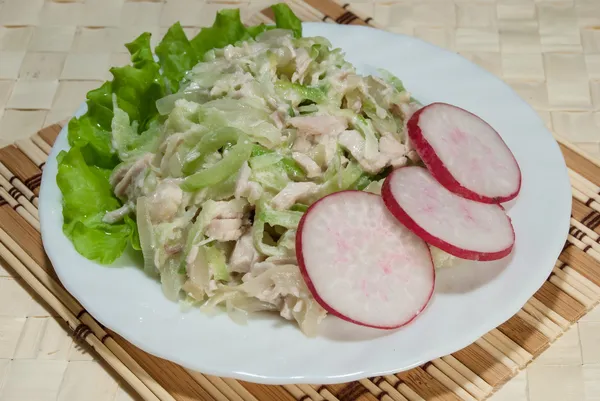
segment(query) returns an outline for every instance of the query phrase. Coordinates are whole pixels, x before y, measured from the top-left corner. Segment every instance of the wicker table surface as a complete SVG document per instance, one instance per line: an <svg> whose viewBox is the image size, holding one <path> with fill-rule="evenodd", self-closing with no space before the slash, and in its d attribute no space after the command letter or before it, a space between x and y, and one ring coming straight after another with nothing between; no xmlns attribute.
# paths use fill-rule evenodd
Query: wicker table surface
<svg viewBox="0 0 600 401"><path fill-rule="evenodd" d="M504 79L538 110L550 129L569 139L596 157L600 157L600 0L347 0L357 10L374 17L380 25L392 31L417 36L444 47L451 47ZM202 26L212 22L216 10L223 7L240 7L246 17L268 5L269 1L154 0L150 1L96 0L0 0L0 147L28 136L45 126L69 117L85 97L85 93L107 79L109 66L125 64L128 60L123 44L143 31L151 31L159 38L172 23L179 20L185 26ZM121 401L136 399L94 356L76 344L46 306L14 277L13 273L0 265L0 401L33 401L58 400ZM600 401L600 308L595 308L523 372L492 397L492 401Z"/></svg>

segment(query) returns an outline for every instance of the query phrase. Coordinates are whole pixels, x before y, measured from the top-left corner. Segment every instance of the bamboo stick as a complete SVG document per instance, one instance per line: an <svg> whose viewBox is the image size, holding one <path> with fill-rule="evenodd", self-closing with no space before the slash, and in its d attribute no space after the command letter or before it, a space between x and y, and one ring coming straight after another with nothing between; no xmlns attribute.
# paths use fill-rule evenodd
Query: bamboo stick
<svg viewBox="0 0 600 401"><path fill-rule="evenodd" d="M223 381L226 383L238 393L244 400L245 401L260 401L252 394L243 386L236 380L229 378L223 378Z"/></svg>
<svg viewBox="0 0 600 401"><path fill-rule="evenodd" d="M31 203L37 207L39 206L39 201L37 196L17 177L2 163L0 161L0 175L6 179L6 180L16 188L25 196L29 199Z"/></svg>
<svg viewBox="0 0 600 401"><path fill-rule="evenodd" d="M548 307L533 296L528 302L528 304L532 305L535 309L539 311L545 315L558 325L565 330L569 328L571 324L570 322L559 314Z"/></svg>
<svg viewBox="0 0 600 401"><path fill-rule="evenodd" d="M523 310L534 318L539 321L544 325L550 328L552 331L558 335L564 331L562 327L557 324L541 312L534 307L528 302L524 305Z"/></svg>
<svg viewBox="0 0 600 401"><path fill-rule="evenodd" d="M533 359L533 355L524 349L518 344L499 330L497 328L492 330L488 334L496 339L499 343L503 344L506 349L512 353L507 355L517 354L522 360L527 362ZM493 340L492 343L496 344Z"/></svg>
<svg viewBox="0 0 600 401"><path fill-rule="evenodd" d="M38 135L34 135L31 139L31 140L45 155L49 155L51 151L52 147L47 143Z"/></svg>
<svg viewBox="0 0 600 401"><path fill-rule="evenodd" d="M440 358L445 362L466 378L473 383L487 395L491 394L493 390L492 386L486 382L480 377L452 355L447 355L447 356Z"/></svg>
<svg viewBox="0 0 600 401"><path fill-rule="evenodd" d="M14 255L10 251L3 243L0 243L0 255L29 286L69 325L71 329L77 333L79 327L86 327L47 287L43 285L25 265ZM159 398L146 387L137 376L136 376L91 332L87 332L83 337L84 341L88 343L136 392L146 400L151 401L159 401Z"/></svg>
<svg viewBox="0 0 600 401"><path fill-rule="evenodd" d="M592 293L596 294L596 297L600 295L600 287L572 268L571 266L565 265L562 269L563 271L584 285L592 291Z"/></svg>
<svg viewBox="0 0 600 401"><path fill-rule="evenodd" d="M39 221L39 214L38 210L27 198L24 194L15 187L4 177L0 174L0 186L7 191L8 195L12 197L17 202L23 206L35 219Z"/></svg>
<svg viewBox="0 0 600 401"><path fill-rule="evenodd" d="M567 240L576 246L593 257L600 262L600 244L597 243L588 239L588 243L584 242L585 238L584 236L582 240L580 240L571 235L569 235Z"/></svg>
<svg viewBox="0 0 600 401"><path fill-rule="evenodd" d="M540 321L532 316L523 309L517 312L517 316L521 317L525 321L535 328L543 334L547 336L551 341L555 340L562 332L558 326L555 326L556 328L548 326L544 324Z"/></svg>
<svg viewBox="0 0 600 401"><path fill-rule="evenodd" d="M317 385L310 385L313 389L317 390L318 394L320 394L325 400L330 401L339 401L326 387Z"/></svg>
<svg viewBox="0 0 600 401"><path fill-rule="evenodd" d="M429 364L426 368L425 371L437 380L447 388L458 397L464 401L477 401L474 397L467 392L460 386L447 376L433 364Z"/></svg>
<svg viewBox="0 0 600 401"><path fill-rule="evenodd" d="M59 284L26 253L1 227L0 229L0 245L8 249L35 278L43 286L67 308L72 315L77 316L81 315L84 310L80 304ZM149 376L129 355L110 336L105 339L105 346L115 355L119 358L130 371L135 372L137 377L158 396L161 401L175 401L173 397ZM80 318L81 322L89 327L97 338L104 339L107 333L86 313Z"/></svg>
<svg viewBox="0 0 600 401"><path fill-rule="evenodd" d="M554 274L550 276L549 281L555 285L560 289L578 301L585 306L588 310L594 305L594 301L589 298Z"/></svg>
<svg viewBox="0 0 600 401"><path fill-rule="evenodd" d="M379 400L384 401L395 401L391 397L386 391L384 394L384 391L370 380L366 379L362 379L358 381L372 394Z"/></svg>
<svg viewBox="0 0 600 401"><path fill-rule="evenodd" d="M443 372L455 382L460 384L466 391L478 400L483 400L486 396L484 392L455 369L442 359L438 358L438 359L431 361L439 370Z"/></svg>
<svg viewBox="0 0 600 401"><path fill-rule="evenodd" d="M517 371L522 366L516 363L504 353L495 347L488 341L487 341L486 337L482 337L475 341L476 345L477 344L491 355L501 363L511 370L513 373Z"/></svg>
<svg viewBox="0 0 600 401"><path fill-rule="evenodd" d="M595 200L591 199L583 193L578 189L574 187L571 188L573 197L582 203L586 204L587 205L592 209L596 211L600 212L600 203L596 202Z"/></svg>
<svg viewBox="0 0 600 401"><path fill-rule="evenodd" d="M16 141L15 145L30 159L39 167L43 166L47 160L47 156L38 147L34 145L32 141L28 139Z"/></svg>
<svg viewBox="0 0 600 401"><path fill-rule="evenodd" d="M404 383L400 382L400 380L394 375L385 375L384 378L403 396L409 401L426 401L422 397Z"/></svg>
<svg viewBox="0 0 600 401"><path fill-rule="evenodd" d="M4 188L0 187L0 197L4 199L9 205L31 225L38 231L40 230L40 224L38 220L26 209L13 198L9 194Z"/></svg>
<svg viewBox="0 0 600 401"><path fill-rule="evenodd" d="M395 401L410 401L403 395L387 381L383 379L380 383L376 384L384 391Z"/></svg>
<svg viewBox="0 0 600 401"><path fill-rule="evenodd" d="M318 401L322 401L325 400L321 394L317 392L314 387L306 384L297 384L297 387L302 391L308 395L314 400Z"/></svg>
<svg viewBox="0 0 600 401"><path fill-rule="evenodd" d="M599 167L600 167L600 161L583 150L568 140L561 136L553 132L554 139L560 144L566 148L581 156L591 163Z"/></svg>
<svg viewBox="0 0 600 401"><path fill-rule="evenodd" d="M596 299L597 295L584 285L570 275L565 273L564 271L555 267L552 272L558 277L566 283L574 288L582 294L592 300Z"/></svg>

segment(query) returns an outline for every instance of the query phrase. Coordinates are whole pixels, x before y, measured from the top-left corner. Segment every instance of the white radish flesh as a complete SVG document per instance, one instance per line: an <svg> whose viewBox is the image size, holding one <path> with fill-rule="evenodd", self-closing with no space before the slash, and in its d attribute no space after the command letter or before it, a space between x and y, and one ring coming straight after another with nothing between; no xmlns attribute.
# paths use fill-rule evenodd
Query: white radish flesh
<svg viewBox="0 0 600 401"><path fill-rule="evenodd" d="M477 260L495 260L507 256L512 250L515 238L514 231L510 219L500 205L482 203L463 198L451 192L444 187L424 168L413 166L400 168L392 172L386 179L382 188L382 198L389 211L405 226L428 243L450 254L464 259Z"/></svg>
<svg viewBox="0 0 600 401"><path fill-rule="evenodd" d="M301 219L296 238L296 252L300 268L308 287L319 304L329 312L345 320L361 325L383 329L398 328L412 321L425 308L433 293L435 278L433 263L427 244L398 222L387 210L380 196L360 191L342 191L325 197L311 206Z"/></svg>
<svg viewBox="0 0 600 401"><path fill-rule="evenodd" d="M497 132L487 123L477 116L463 109L444 103L433 103L421 109L412 115L407 125L410 141L419 155L434 177L449 190L463 197L485 203L499 203L513 199L519 194L521 183L521 172L514 156Z"/></svg>

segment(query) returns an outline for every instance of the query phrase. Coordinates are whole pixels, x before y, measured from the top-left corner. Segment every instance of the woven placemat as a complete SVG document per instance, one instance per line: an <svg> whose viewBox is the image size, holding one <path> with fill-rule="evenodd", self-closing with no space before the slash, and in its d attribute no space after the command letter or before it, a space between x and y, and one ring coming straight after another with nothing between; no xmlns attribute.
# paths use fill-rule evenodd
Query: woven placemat
<svg viewBox="0 0 600 401"><path fill-rule="evenodd" d="M407 372L340 385L304 385L266 386L204 375L186 370L172 363L150 356L99 325L60 285L44 253L40 238L37 208L41 170L54 140L60 129L60 124L41 130L37 135L0 150L0 253L5 261L68 325L76 339L91 346L104 361L145 399L152 400L349 400L484 400L536 357L600 300L600 187L600 167L567 142L561 142L572 180L574 201L571 232L567 245L548 280L518 314L465 349ZM327 0L290 1L295 12L305 20L321 20L333 23L376 25L374 20L348 6L344 6ZM270 13L265 11L248 22L270 22Z"/></svg>

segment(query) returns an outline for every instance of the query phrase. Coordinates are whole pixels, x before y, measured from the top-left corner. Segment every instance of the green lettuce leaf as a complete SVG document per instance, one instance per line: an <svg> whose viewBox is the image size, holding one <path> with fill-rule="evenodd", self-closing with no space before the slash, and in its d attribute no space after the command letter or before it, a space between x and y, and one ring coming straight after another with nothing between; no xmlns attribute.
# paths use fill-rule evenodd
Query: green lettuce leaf
<svg viewBox="0 0 600 401"><path fill-rule="evenodd" d="M120 208L121 202L114 196L109 180L111 170L124 158L135 152L147 150L158 136L156 100L165 95L165 82L160 73L160 65L154 61L150 45L150 33L145 33L126 45L131 54L132 65L111 69L114 78L112 82L107 82L97 89L89 92L87 96L88 111L84 115L69 122L68 139L71 149L59 155L57 181L63 196L63 230L78 252L87 258L105 264L110 264L122 254L129 242L135 249L139 249L139 239L135 222L127 216L123 222L112 224L101 222L105 213ZM116 128L117 134L115 141L119 154L113 148L111 133ZM113 108L113 96L118 107Z"/></svg>
<svg viewBox="0 0 600 401"><path fill-rule="evenodd" d="M108 81L103 84L103 85L96 89L87 93L87 104L88 110L86 114L90 119L94 121L105 130L110 130L111 126L111 121L113 117L112 106L113 106L112 95L112 83Z"/></svg>
<svg viewBox="0 0 600 401"><path fill-rule="evenodd" d="M161 64L165 78L169 81L171 92L175 93L179 88L180 81L184 77L185 73L198 63L199 59L198 54L188 39L179 22L171 26L162 40L154 50Z"/></svg>
<svg viewBox="0 0 600 401"><path fill-rule="evenodd" d="M87 164L104 168L114 168L119 162L117 155L113 151L111 145L110 131L105 129L96 122L91 115L86 114L84 116L70 120L68 128L68 140L71 147L75 147L80 149Z"/></svg>
<svg viewBox="0 0 600 401"><path fill-rule="evenodd" d="M250 35L241 21L239 9L223 9L218 12L212 27L208 27L202 28L198 34L191 40L191 44L197 53L200 60L209 50L217 48L223 48L225 46L250 37Z"/></svg>
<svg viewBox="0 0 600 401"><path fill-rule="evenodd" d="M275 26L270 25L266 25L263 23L260 24L255 26L249 27L247 27L248 34L253 38L255 38L260 34L264 32L275 28Z"/></svg>
<svg viewBox="0 0 600 401"><path fill-rule="evenodd" d="M130 123L129 115L115 105L114 108L114 117L112 121L112 143L116 150L120 160L127 161L140 155L147 152L154 152L157 148L161 132L159 124L154 119L149 125L148 129L138 135L138 125L136 121Z"/></svg>
<svg viewBox="0 0 600 401"><path fill-rule="evenodd" d="M130 239L132 248L137 251L141 251L141 247L138 228L137 223L135 220L128 216L125 216L125 217L124 221L130 226L132 231Z"/></svg>
<svg viewBox="0 0 600 401"><path fill-rule="evenodd" d="M111 82L106 82L99 88L88 93L87 98L88 112L79 118L70 120L68 140L71 147L79 147L87 164L104 168L113 168L120 162L112 147L111 140L112 121L114 117L112 95L116 95L117 103L127 114L131 121L137 121L138 131L146 131L158 117L156 106L156 101L164 96L165 92L164 80L159 72L160 66L153 60L150 45L150 33L144 33L132 42L126 45L132 56L132 65L110 69L115 79Z"/></svg>
<svg viewBox="0 0 600 401"><path fill-rule="evenodd" d="M108 178L110 170L88 165L78 147L73 147L67 152L61 152L58 157L58 164L57 183L63 195L63 213L64 221L63 230L65 234L73 243L77 251L87 258L105 264L109 264L115 261L122 253L134 233L131 222L125 222L117 224L107 224L101 221L106 212L119 208L121 204L113 194Z"/></svg>
<svg viewBox="0 0 600 401"><path fill-rule="evenodd" d="M119 107L129 115L131 121L138 121L139 131L145 131L149 125L158 115L156 101L165 96L165 82L160 73L160 65L153 60L150 44L150 33L144 33L132 42L126 45L132 56L133 65L109 69L113 76L112 87L112 93L116 94Z"/></svg>
<svg viewBox="0 0 600 401"><path fill-rule="evenodd" d="M255 37L263 32L274 28L275 27L262 24L246 28L241 21L239 9L223 9L218 12L212 27L202 28L200 32L191 41L191 45L195 50L199 61L210 50L217 48L221 48L239 41ZM297 18L287 4L281 3L276 4L271 7L274 13L277 28L291 30L296 38L302 37L302 29L301 20Z"/></svg>
<svg viewBox="0 0 600 401"><path fill-rule="evenodd" d="M138 228L134 218L127 216L120 222L113 224L104 223L102 219L107 212L118 209L123 204L114 195L109 180L112 170L120 163L135 156L140 152L154 151L160 135L160 117L155 103L171 92L177 91L185 73L200 61L208 51L254 37L275 27L262 24L247 28L241 22L239 9L226 9L218 12L214 23L211 27L203 28L193 40L188 40L179 23L172 26L155 50L158 62L154 58L150 42L150 33L144 33L132 42L125 45L131 55L131 65L110 69L114 78L87 94L87 111L83 116L70 120L68 139L71 149L67 152L61 152L58 157L57 183L63 195L63 230L78 252L87 258L105 264L113 263L130 243L135 250L140 249ZM296 37L301 37L301 22L285 4L273 6L277 28L292 30ZM232 193L235 182L230 179L222 181L210 188L221 192ZM302 97L316 101L321 100L322 94L313 89L291 88L302 93ZM239 160L247 160L252 149L242 146L240 157L233 157L235 166L230 166L232 171L239 167ZM298 167L294 165L278 166L283 175L292 174ZM205 185L204 177L197 176L190 184ZM231 156L237 156L232 147Z"/></svg>
<svg viewBox="0 0 600 401"><path fill-rule="evenodd" d="M70 228L70 233L65 232L72 242L76 250L82 255L88 259L93 260L105 265L112 264L124 251L131 237L131 226L124 224L108 224L102 223L91 225L87 225L77 220Z"/></svg>
<svg viewBox="0 0 600 401"><path fill-rule="evenodd" d="M272 5L271 9L273 10L275 17L276 27L282 29L286 29L291 30L296 38L300 38L302 35L302 28L301 21L293 12L287 4L283 3Z"/></svg>

